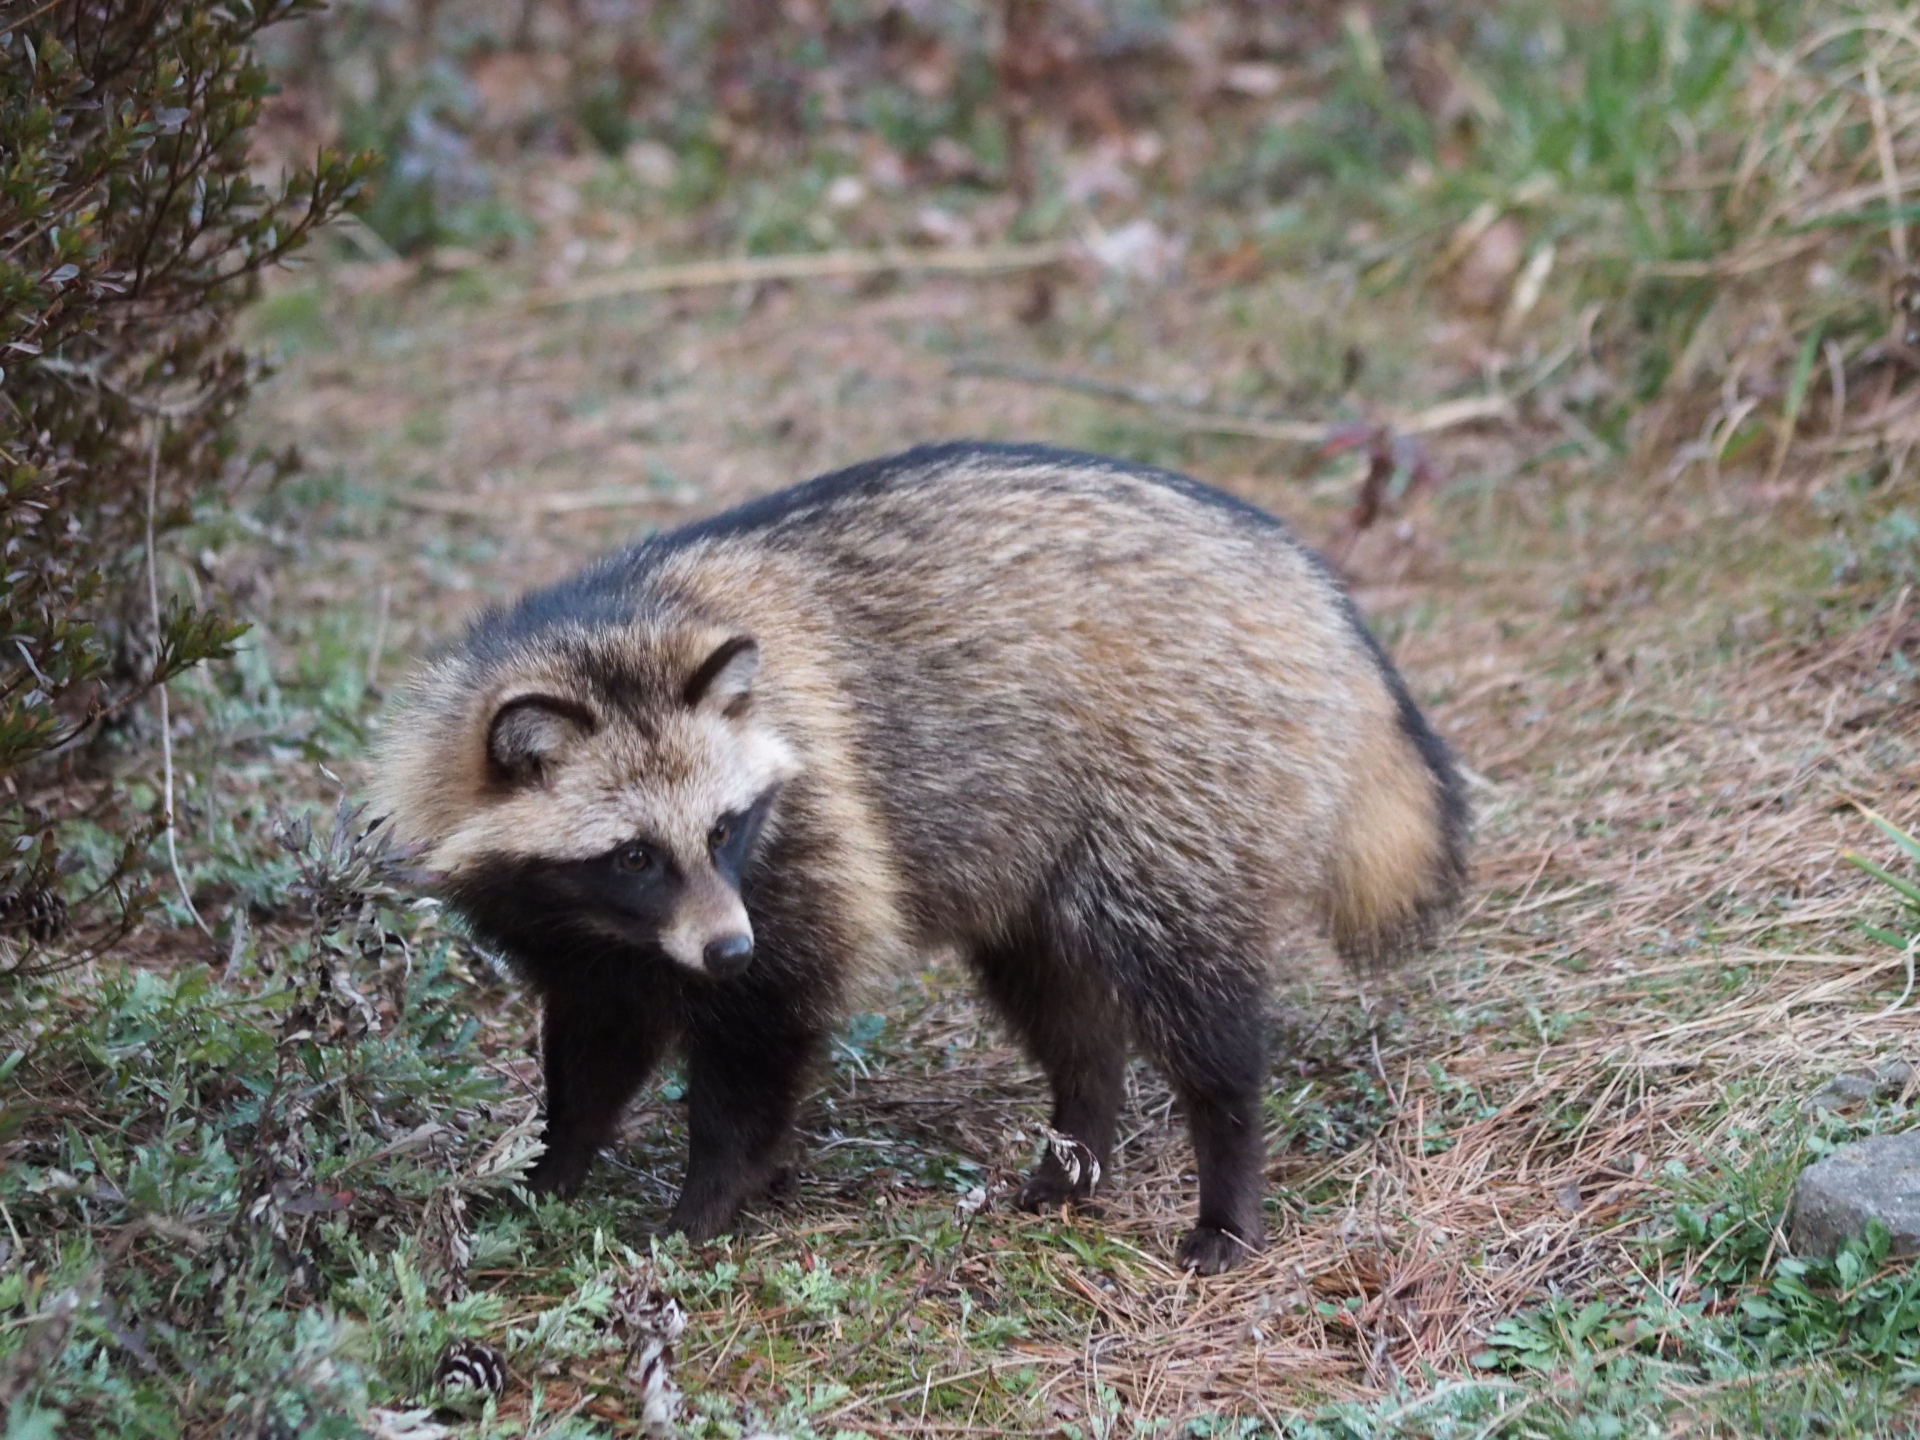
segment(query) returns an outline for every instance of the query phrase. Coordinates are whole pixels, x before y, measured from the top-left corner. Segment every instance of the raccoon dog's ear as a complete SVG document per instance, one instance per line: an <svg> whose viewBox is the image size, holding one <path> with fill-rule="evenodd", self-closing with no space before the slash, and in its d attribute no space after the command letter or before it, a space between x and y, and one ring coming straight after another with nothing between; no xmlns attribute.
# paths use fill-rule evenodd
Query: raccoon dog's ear
<svg viewBox="0 0 1920 1440"><path fill-rule="evenodd" d="M751 701L751 687L759 666L758 644L750 637L741 635L729 638L718 646L697 669L684 687L683 698L688 707L712 706L730 719L744 714Z"/></svg>
<svg viewBox="0 0 1920 1440"><path fill-rule="evenodd" d="M498 709L490 725L487 742L489 766L497 780L516 785L541 780L568 744L592 734L596 728L591 713L577 703L548 695L540 694L512 698Z"/></svg>

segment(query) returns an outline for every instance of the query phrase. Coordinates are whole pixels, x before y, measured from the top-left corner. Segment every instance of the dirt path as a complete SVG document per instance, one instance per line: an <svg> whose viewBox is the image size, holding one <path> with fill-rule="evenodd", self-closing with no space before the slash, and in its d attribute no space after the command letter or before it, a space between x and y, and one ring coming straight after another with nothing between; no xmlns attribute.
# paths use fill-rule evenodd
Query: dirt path
<svg viewBox="0 0 1920 1440"><path fill-rule="evenodd" d="M1380 1388L1421 1361L1456 1370L1492 1322L1552 1293L1605 1292L1633 1270L1627 1245L1659 1198L1738 1170L1750 1134L1832 1071L1891 1057L1908 1031L1899 958L1848 928L1875 906L1841 851L1878 848L1848 802L1920 818L1920 715L1883 690L1892 663L1920 645L1917 597L1843 595L1822 572L1803 499L1642 459L1587 457L1545 423L1455 432L1430 446L1442 481L1345 550L1358 599L1474 772L1481 837L1472 910L1436 961L1383 990L1309 962L1281 1017L1290 1041L1271 1099L1276 1243L1254 1266L1199 1285L1166 1266L1190 1199L1186 1149L1158 1078L1141 1069L1106 1219L1062 1244L1053 1223L991 1214L927 1291L924 1383L863 1390L834 1421L965 1430L966 1396L1010 1366L1034 1370L1022 1403L1036 1422L1127 1412L1289 1411L1314 1393ZM1015 317L1032 299L1024 279L811 286L619 302L533 314L471 276L416 289L401 271L362 266L284 293L264 313L268 332L301 340L258 422L307 456L342 538L287 582L281 609L331 606L364 637L386 610L382 677L478 603L554 577L613 543L839 464L933 438L1040 438L1179 467L1285 515L1317 544L1340 543L1357 460L1317 469L1294 447L1181 435L1150 416L1059 391L951 374L955 356L989 356L1328 414L1346 353L1361 355L1372 404L1429 404L1473 375L1472 334L1328 284L1126 291L1086 278L1061 285L1054 319L1034 327ZM750 1256L826 1253L884 1224L876 1198L927 1204L929 1156L986 1179L1023 1159L1041 1091L944 973L903 991L898 1023L838 1075L818 1110L798 1196L740 1242ZM734 1297L697 1320L687 1373L752 1389L781 1381L780 1362L732 1356L726 1337L759 1302ZM635 1117L628 1157L651 1194L671 1182L674 1124L656 1105ZM968 1318L1050 1286L1060 1305L999 1346L968 1340Z"/></svg>

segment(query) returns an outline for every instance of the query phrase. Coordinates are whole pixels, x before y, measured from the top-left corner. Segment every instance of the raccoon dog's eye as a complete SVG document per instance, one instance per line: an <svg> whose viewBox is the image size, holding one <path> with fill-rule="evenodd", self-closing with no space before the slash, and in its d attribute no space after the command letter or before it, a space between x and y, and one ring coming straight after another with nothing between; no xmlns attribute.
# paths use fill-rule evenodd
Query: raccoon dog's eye
<svg viewBox="0 0 1920 1440"><path fill-rule="evenodd" d="M730 817L720 819L712 828L708 838L710 850L720 851L732 836L735 821Z"/></svg>
<svg viewBox="0 0 1920 1440"><path fill-rule="evenodd" d="M637 874L643 873L651 869L654 863L653 855L646 846L636 843L625 847L615 854L615 864L619 869L628 873Z"/></svg>

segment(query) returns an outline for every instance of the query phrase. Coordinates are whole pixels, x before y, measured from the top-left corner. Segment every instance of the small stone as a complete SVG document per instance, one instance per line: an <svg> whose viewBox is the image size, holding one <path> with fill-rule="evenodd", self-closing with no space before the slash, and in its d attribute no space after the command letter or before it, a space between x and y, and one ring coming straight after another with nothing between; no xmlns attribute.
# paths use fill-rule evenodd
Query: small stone
<svg viewBox="0 0 1920 1440"><path fill-rule="evenodd" d="M661 190L671 187L678 177L679 164L672 150L656 141L642 139L631 143L623 153L623 160L629 170L642 185L650 189Z"/></svg>
<svg viewBox="0 0 1920 1440"><path fill-rule="evenodd" d="M1877 1076L1878 1091L1883 1096L1897 1096L1907 1088L1914 1076L1914 1066L1903 1060L1893 1060L1881 1068Z"/></svg>
<svg viewBox="0 0 1920 1440"><path fill-rule="evenodd" d="M1874 1076L1855 1073L1842 1073L1831 1078L1806 1101L1806 1108L1814 1110L1838 1110L1873 1100L1880 1091L1879 1083Z"/></svg>
<svg viewBox="0 0 1920 1440"><path fill-rule="evenodd" d="M1862 1235L1869 1221L1878 1218L1890 1231L1892 1254L1920 1255L1920 1129L1875 1137L1841 1147L1803 1172L1795 1186L1789 1234L1795 1254L1833 1255L1845 1239Z"/></svg>

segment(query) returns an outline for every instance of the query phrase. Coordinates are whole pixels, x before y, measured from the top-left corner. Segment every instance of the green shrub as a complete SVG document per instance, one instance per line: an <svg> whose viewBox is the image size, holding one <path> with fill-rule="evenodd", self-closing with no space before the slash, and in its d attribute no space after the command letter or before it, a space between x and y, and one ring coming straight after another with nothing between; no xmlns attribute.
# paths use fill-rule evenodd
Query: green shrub
<svg viewBox="0 0 1920 1440"><path fill-rule="evenodd" d="M91 815L122 841L119 863L81 883L62 873L60 827L75 787L46 788L47 762L126 714L153 687L201 660L223 654L240 629L216 610L175 605L153 624L143 573L154 535L186 521L194 497L234 485L249 467L235 456L232 423L257 370L230 341L228 326L266 268L281 261L356 190L364 164L324 153L270 192L250 177L248 136L271 86L247 46L264 26L316 9L316 1L53 0L0 25L0 524L7 564L0 578L0 776L9 797L0 816L0 941L12 941L0 969L45 962L43 946L69 923L93 949L138 915L142 898L134 870L159 821L116 813L110 796Z"/></svg>

